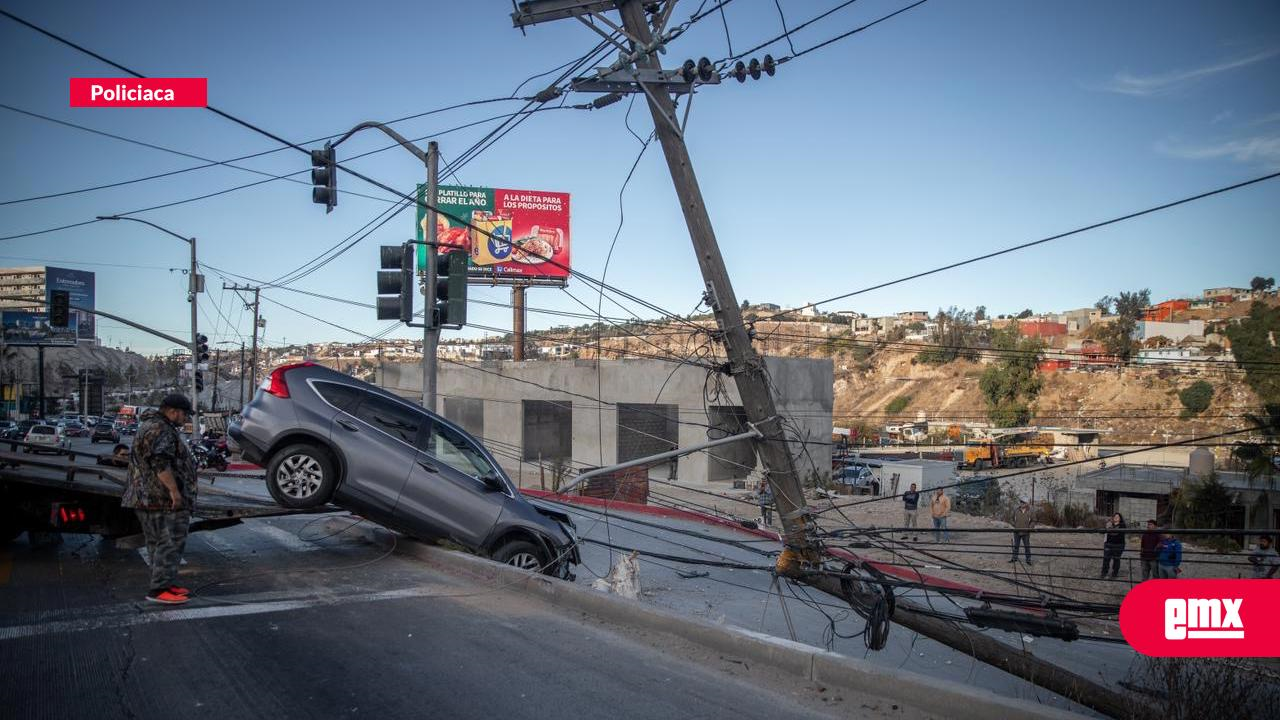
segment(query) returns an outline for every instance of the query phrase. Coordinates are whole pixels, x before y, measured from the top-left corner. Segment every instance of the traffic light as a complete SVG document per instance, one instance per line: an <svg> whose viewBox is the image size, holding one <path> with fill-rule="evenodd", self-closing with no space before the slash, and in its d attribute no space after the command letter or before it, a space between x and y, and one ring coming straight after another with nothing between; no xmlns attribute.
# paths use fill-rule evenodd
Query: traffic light
<svg viewBox="0 0 1280 720"><path fill-rule="evenodd" d="M55 290L50 293L50 299L49 322L51 326L64 328L68 326L70 318L69 295L69 291L63 291Z"/></svg>
<svg viewBox="0 0 1280 720"><path fill-rule="evenodd" d="M312 198L314 203L326 205L326 213L330 213L337 203L336 180L337 174L335 149L327 142L324 148L311 151L311 160L313 167L311 174L313 189Z"/></svg>
<svg viewBox="0 0 1280 720"><path fill-rule="evenodd" d="M381 246L380 250L382 270L377 273L377 289L378 295L376 307L378 320L397 319L404 323L410 323L413 315L413 294L415 289L413 279L413 268L415 259L414 246L408 243L398 246Z"/></svg>
<svg viewBox="0 0 1280 720"><path fill-rule="evenodd" d="M196 353L193 359L192 369L196 394L204 391L204 376L203 371L200 367L200 363L207 362L209 358L208 345L208 337L200 333L196 337Z"/></svg>
<svg viewBox="0 0 1280 720"><path fill-rule="evenodd" d="M468 253L462 250L437 254L437 280L433 311L431 321L434 327L452 326L459 329L466 323Z"/></svg>

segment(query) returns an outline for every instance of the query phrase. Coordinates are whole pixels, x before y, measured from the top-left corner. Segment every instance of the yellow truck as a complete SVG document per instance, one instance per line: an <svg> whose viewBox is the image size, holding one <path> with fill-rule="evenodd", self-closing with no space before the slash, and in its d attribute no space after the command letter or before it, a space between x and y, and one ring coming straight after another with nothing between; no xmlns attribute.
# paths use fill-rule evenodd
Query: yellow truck
<svg viewBox="0 0 1280 720"><path fill-rule="evenodd" d="M967 444L965 448L961 467L980 470L996 468L1023 467L1038 463L1046 463L1051 461L1051 455L1054 449L1054 436L1050 433L1028 433L1024 434L1006 436L994 441Z"/></svg>

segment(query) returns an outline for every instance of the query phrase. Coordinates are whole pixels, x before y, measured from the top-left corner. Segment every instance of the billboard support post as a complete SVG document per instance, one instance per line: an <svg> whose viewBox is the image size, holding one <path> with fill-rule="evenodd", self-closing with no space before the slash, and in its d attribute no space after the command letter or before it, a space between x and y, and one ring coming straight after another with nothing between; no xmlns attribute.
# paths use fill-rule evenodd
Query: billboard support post
<svg viewBox="0 0 1280 720"><path fill-rule="evenodd" d="M512 288L513 322L513 360L522 361L526 359L524 346L525 340L525 327L526 313L525 309L526 295L526 287L522 285L517 285Z"/></svg>
<svg viewBox="0 0 1280 720"><path fill-rule="evenodd" d="M46 416L44 357L44 345L37 345L38 387L38 411L39 419L44 420Z"/></svg>

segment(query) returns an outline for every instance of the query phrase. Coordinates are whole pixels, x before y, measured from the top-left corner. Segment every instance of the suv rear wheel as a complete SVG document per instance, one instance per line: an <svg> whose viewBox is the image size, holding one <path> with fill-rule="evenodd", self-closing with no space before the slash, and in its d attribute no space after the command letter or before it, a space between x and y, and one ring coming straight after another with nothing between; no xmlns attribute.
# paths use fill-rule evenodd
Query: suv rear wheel
<svg viewBox="0 0 1280 720"><path fill-rule="evenodd" d="M313 445L300 443L288 446L275 453L268 465L266 474L268 490L275 501L282 506L294 509L307 509L321 506L329 501L337 482L336 466L331 456L325 451Z"/></svg>
<svg viewBox="0 0 1280 720"><path fill-rule="evenodd" d="M545 551L537 545L527 540L512 540L499 547L492 557L498 562L534 572L543 572L548 564Z"/></svg>

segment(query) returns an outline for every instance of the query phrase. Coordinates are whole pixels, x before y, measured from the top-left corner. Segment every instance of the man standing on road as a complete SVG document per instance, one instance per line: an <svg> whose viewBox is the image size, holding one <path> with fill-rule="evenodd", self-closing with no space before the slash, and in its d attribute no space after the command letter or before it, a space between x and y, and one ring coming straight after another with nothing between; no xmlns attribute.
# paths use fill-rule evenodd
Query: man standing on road
<svg viewBox="0 0 1280 720"><path fill-rule="evenodd" d="M931 513L934 531L934 543L949 542L949 535L947 524L952 502L945 494L943 488L938 488L931 502Z"/></svg>
<svg viewBox="0 0 1280 720"><path fill-rule="evenodd" d="M1030 532L1017 532L1029 530L1032 525L1032 513L1029 503L1025 500L1014 510L1013 525L1014 529L1012 551L1009 563L1016 562L1019 544L1023 546L1026 564L1033 564L1030 548Z"/></svg>
<svg viewBox="0 0 1280 720"><path fill-rule="evenodd" d="M913 532L917 526L919 495L916 484L912 483L909 490L902 495L904 506L904 528L910 528ZM902 539L908 539L905 534Z"/></svg>
<svg viewBox="0 0 1280 720"><path fill-rule="evenodd" d="M1157 553L1161 538L1157 523L1154 519L1149 519L1146 523L1146 528L1141 537L1140 557L1142 569L1143 581L1157 576Z"/></svg>
<svg viewBox="0 0 1280 720"><path fill-rule="evenodd" d="M146 600L162 604L181 604L188 601L189 590L175 584L188 532L191 512L194 508L197 489L196 463L189 447L179 435L178 428L183 426L192 410L191 403L186 396L176 393L164 397L158 410L144 414L133 444L127 471L127 485L121 505L135 510L146 538L151 575Z"/></svg>

